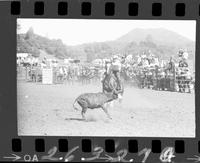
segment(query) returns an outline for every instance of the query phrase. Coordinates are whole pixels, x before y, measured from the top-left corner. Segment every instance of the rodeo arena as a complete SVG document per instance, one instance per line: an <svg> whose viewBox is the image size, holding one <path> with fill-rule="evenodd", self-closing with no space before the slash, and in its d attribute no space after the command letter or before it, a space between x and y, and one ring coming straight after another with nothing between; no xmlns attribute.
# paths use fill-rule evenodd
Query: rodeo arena
<svg viewBox="0 0 200 163"><path fill-rule="evenodd" d="M69 58L65 59L58 59L45 57L41 59L33 57L30 53L17 53L18 102L18 131L19 135L32 135L87 136L144 136L175 137L179 136L184 137L191 137L195 136L195 104L194 100L195 78L195 72L189 65L188 60L189 54L186 50L180 49L175 56L165 60L153 54L150 50L134 57L130 53L129 55L117 54L111 56L111 58L100 59L96 59L89 63L76 59ZM121 91L118 95L119 100L115 100L114 104L107 105L107 110L102 106L104 112L100 109L88 109L86 115L83 110L79 95L86 93L90 93L103 92L107 91L110 83L106 86L106 80L112 80L107 77L114 73L113 77L118 85L110 91ZM77 99L78 113L73 108L73 102ZM105 113L112 118L111 120L105 116ZM88 120L83 122L82 117Z"/></svg>

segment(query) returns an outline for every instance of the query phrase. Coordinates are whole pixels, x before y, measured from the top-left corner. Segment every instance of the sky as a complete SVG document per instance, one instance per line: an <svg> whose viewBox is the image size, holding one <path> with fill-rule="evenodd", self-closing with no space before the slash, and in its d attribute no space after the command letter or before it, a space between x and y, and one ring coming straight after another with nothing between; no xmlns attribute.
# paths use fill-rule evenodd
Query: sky
<svg viewBox="0 0 200 163"><path fill-rule="evenodd" d="M179 34L195 42L196 34L196 21L194 20L135 20L121 20L89 19L17 19L17 22L21 25L21 29L17 33L26 33L29 28L33 26L34 33L47 37L51 39L60 39L67 45L76 45L84 43L99 42L115 40L116 39L127 33L135 28L146 28L144 29L153 28L164 28L170 30Z"/></svg>

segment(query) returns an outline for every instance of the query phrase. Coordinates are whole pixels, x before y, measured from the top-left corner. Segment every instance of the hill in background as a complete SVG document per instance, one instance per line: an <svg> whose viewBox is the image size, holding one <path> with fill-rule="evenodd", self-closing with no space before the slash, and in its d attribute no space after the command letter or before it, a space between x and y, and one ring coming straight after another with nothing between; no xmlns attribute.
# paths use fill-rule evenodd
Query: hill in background
<svg viewBox="0 0 200 163"><path fill-rule="evenodd" d="M187 44L192 44L193 42L185 37L182 36L172 31L162 28L144 29L140 28L136 28L131 31L117 39L117 41L124 42L130 42L135 41L136 43L140 43L140 42L145 40L146 37L147 39L147 36L150 41L154 41L156 44L163 45L169 45L174 46L174 45L178 46L189 45ZM152 39L154 40L151 40Z"/></svg>
<svg viewBox="0 0 200 163"><path fill-rule="evenodd" d="M172 31L167 30L162 28L152 29L144 29L138 28L134 29L126 34L117 39L112 41L89 43L74 46L70 46L66 45L59 39L51 39L35 34L31 27L26 34L17 34L17 52L27 52L32 54L35 56L40 56L41 50L53 57L61 59L70 57L75 59L79 59L82 61L87 61L89 62L95 59L100 58L109 58L113 55L117 53L127 54L131 54L134 56L150 50L156 55L161 58L165 59L169 59L170 56L177 56L177 52L179 48L188 49L189 53L189 59L194 61L195 57L195 42L192 41Z"/></svg>

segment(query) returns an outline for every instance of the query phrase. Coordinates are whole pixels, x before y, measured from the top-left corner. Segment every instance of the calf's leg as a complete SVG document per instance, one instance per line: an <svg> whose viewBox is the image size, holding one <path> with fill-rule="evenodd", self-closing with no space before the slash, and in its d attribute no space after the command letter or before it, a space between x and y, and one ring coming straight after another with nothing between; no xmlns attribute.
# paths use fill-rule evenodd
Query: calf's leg
<svg viewBox="0 0 200 163"><path fill-rule="evenodd" d="M118 94L118 99L119 103L122 103L123 96L121 95L123 94Z"/></svg>
<svg viewBox="0 0 200 163"><path fill-rule="evenodd" d="M88 109L84 107L83 109L82 107L82 113L81 111L82 117L85 121L86 120L85 115L85 114L87 110Z"/></svg>
<svg viewBox="0 0 200 163"><path fill-rule="evenodd" d="M106 108L103 106L101 107L108 117L110 119L112 119L109 113L108 114L107 108Z"/></svg>
<svg viewBox="0 0 200 163"><path fill-rule="evenodd" d="M86 112L88 107L87 106L87 101L86 103L85 99L80 99L78 100L77 101L80 106L81 106L82 110L81 114L83 119L86 120L85 115Z"/></svg>

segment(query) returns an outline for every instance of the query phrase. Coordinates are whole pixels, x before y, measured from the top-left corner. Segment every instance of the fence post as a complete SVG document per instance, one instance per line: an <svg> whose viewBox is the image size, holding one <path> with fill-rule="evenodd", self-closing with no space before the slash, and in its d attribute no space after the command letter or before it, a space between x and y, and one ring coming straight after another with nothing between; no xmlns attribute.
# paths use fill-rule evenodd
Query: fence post
<svg viewBox="0 0 200 163"><path fill-rule="evenodd" d="M26 75L25 79L27 82L27 65L26 68Z"/></svg>

